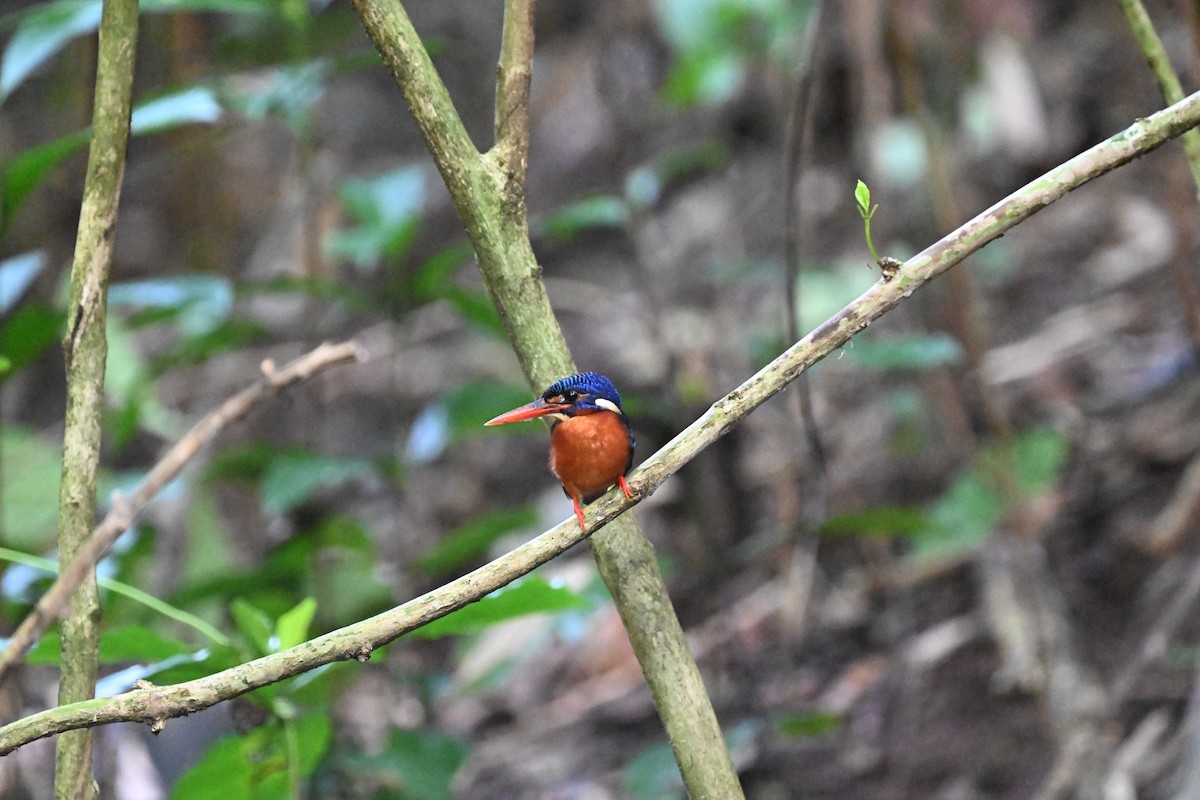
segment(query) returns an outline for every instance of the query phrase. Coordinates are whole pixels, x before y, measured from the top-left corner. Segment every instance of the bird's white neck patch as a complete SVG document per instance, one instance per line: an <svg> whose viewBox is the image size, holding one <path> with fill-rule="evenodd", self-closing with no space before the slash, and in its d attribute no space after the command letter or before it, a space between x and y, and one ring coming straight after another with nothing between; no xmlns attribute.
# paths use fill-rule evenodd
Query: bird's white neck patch
<svg viewBox="0 0 1200 800"><path fill-rule="evenodd" d="M599 398L595 400L595 405L601 408L620 414L621 412L620 408L613 402L604 398Z"/></svg>

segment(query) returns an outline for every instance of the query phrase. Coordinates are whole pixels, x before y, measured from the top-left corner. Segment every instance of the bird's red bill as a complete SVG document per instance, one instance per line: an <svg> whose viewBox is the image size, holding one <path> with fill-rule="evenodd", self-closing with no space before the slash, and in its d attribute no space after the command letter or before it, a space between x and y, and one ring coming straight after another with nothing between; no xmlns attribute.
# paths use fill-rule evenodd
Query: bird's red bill
<svg viewBox="0 0 1200 800"><path fill-rule="evenodd" d="M534 419L563 411L570 407L569 404L557 403L549 403L542 398L538 399L526 405L508 411L486 422L484 426L491 426Z"/></svg>

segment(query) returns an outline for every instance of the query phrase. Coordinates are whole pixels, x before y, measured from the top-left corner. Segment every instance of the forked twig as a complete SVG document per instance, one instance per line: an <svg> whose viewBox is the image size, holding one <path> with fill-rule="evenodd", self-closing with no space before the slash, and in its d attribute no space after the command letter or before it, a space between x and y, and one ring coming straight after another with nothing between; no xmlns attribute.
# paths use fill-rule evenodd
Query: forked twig
<svg viewBox="0 0 1200 800"><path fill-rule="evenodd" d="M243 417L256 406L290 386L334 365L351 360L362 360L364 353L355 341L323 345L277 370L270 361L263 362L261 378L206 415L168 451L166 455L149 471L129 496L114 495L109 512L92 533L87 543L61 572L56 580L18 627L0 655L0 683L61 613L68 598L84 577L108 551L155 495L179 474L186 464L228 424Z"/></svg>

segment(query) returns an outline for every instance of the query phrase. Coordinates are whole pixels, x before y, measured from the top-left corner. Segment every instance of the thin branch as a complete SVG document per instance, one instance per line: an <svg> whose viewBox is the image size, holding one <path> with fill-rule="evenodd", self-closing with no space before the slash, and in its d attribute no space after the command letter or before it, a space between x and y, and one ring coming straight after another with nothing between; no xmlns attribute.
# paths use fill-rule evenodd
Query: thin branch
<svg viewBox="0 0 1200 800"><path fill-rule="evenodd" d="M582 532L572 518L469 574L380 615L324 635L293 648L200 679L173 686L149 688L48 710L0 728L0 756L29 742L69 730L122 721L161 722L168 718L181 716L334 661L367 658L374 649L419 626L477 600L562 553L654 491L667 478L812 365L845 345L851 338L926 283L1070 191L1136 158L1200 123L1199 94L1138 122L1106 141L1073 158L999 202L909 260L891 280L879 282L722 399L643 464L629 479L636 499L628 502L619 491L612 491L586 508L587 530Z"/></svg>
<svg viewBox="0 0 1200 800"><path fill-rule="evenodd" d="M104 0L99 28L92 133L71 274L67 333L63 343L66 367L67 396L58 513L58 549L65 560L88 547L88 535L95 521L96 479L99 466L107 347L106 332L107 292L130 127L134 68L138 29L138 0ZM57 700L64 704L92 697L95 692L99 630L99 599L93 569L83 571L70 592L61 599L70 606L61 628L61 673ZM91 732L80 732L57 741L55 772L55 795L89 800L97 794L92 765Z"/></svg>
<svg viewBox="0 0 1200 800"><path fill-rule="evenodd" d="M0 655L0 682L61 613L67 597L132 523L154 496L180 473L186 464L228 424L245 416L254 408L286 388L336 364L364 357L356 341L336 344L324 344L277 370L269 361L263 363L263 377L207 414L154 465L128 497L115 496L109 513L92 532L85 547L79 551L17 629Z"/></svg>
<svg viewBox="0 0 1200 800"><path fill-rule="evenodd" d="M495 120L495 157L512 188L522 190L525 184L529 142L528 107L534 45L533 14L535 0L506 0L501 49L498 69ZM522 198L520 205L523 214L524 203Z"/></svg>
<svg viewBox="0 0 1200 800"><path fill-rule="evenodd" d="M819 0L814 6L804 39L803 52L786 127L784 150L785 191L783 200L784 220L784 288L786 329L789 342L800 338L799 314L801 269L800 256L800 225L802 211L800 201L800 180L806 160L810 156L813 107L822 45L827 26L825 4ZM812 459L817 484L808 494L816 500L820 509L809 514L808 519L822 519L828 503L828 455L815 414L811 387L808 380L800 380L792 402Z"/></svg>
<svg viewBox="0 0 1200 800"><path fill-rule="evenodd" d="M1117 0L1125 14L1131 30L1151 70L1159 84L1162 95L1168 104L1178 103L1184 96L1180 81L1170 62L1163 45L1141 0ZM1200 131L1190 131L1180 136L1197 189L1200 198Z"/></svg>

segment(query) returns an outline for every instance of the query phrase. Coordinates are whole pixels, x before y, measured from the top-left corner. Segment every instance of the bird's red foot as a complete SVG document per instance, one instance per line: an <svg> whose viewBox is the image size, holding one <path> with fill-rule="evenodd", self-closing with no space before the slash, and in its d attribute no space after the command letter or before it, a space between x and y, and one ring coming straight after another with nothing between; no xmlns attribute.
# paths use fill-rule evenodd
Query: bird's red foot
<svg viewBox="0 0 1200 800"><path fill-rule="evenodd" d="M573 498L574 512L580 526L581 530L586 529L586 524L584 518L584 511L578 498Z"/></svg>
<svg viewBox="0 0 1200 800"><path fill-rule="evenodd" d="M627 499L632 500L634 499L634 495L627 482L626 481L624 476L618 476L618 484Z"/></svg>

